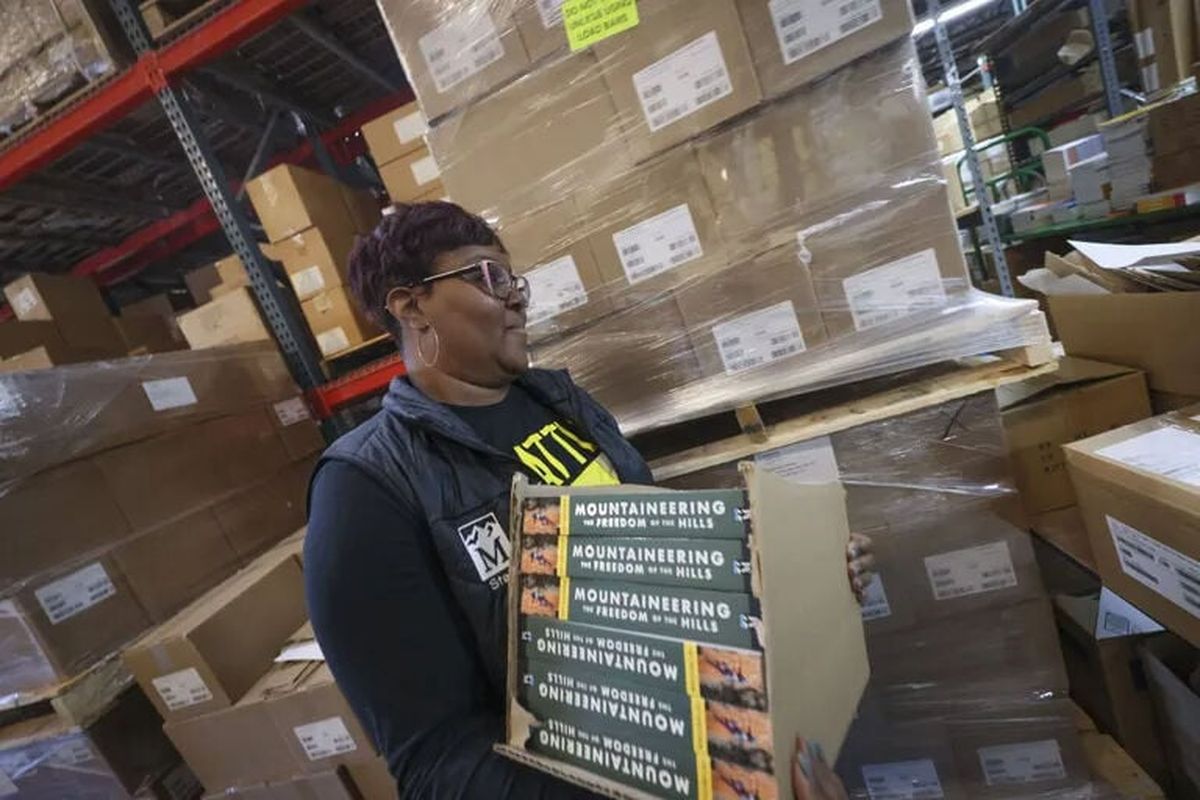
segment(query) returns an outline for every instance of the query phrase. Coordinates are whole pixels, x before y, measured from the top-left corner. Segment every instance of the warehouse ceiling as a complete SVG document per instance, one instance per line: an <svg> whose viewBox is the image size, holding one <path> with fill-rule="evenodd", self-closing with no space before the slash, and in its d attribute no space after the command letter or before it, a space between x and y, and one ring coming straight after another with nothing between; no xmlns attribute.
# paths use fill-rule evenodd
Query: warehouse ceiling
<svg viewBox="0 0 1200 800"><path fill-rule="evenodd" d="M230 54L187 75L179 86L198 113L203 130L230 180L242 180L253 161L257 169L305 141L301 123L316 131L331 128L338 119L405 88L405 77L373 0L320 0L247 41ZM29 271L67 272L96 251L114 245L150 224L188 208L202 197L201 189L170 126L157 103L147 103L28 178L0 193L0 280ZM180 272L229 251L219 232L153 266L138 276L148 290L157 281L178 282ZM156 43L161 45L190 31L232 1L217 0L173 27ZM18 130L9 141L18 140L23 134Z"/></svg>

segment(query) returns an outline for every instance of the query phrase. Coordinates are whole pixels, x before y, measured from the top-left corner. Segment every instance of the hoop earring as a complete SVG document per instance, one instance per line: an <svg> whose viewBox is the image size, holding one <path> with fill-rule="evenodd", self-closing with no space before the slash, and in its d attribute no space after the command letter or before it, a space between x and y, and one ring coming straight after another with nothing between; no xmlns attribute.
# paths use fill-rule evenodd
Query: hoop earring
<svg viewBox="0 0 1200 800"><path fill-rule="evenodd" d="M422 346L423 339L419 334L416 344L417 355L422 364L427 368L433 368L437 363L440 353L440 339L436 330L431 324L429 329L433 334L435 345L435 353L431 360L426 358Z"/></svg>

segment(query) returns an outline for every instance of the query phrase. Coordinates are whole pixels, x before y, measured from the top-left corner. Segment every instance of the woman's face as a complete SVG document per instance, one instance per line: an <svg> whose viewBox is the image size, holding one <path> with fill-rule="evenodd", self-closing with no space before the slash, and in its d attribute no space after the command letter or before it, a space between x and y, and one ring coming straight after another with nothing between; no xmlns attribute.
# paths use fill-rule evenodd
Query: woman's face
<svg viewBox="0 0 1200 800"><path fill-rule="evenodd" d="M436 332L436 342L432 332L417 330L412 333L421 339L423 355L432 362L437 349L435 366L442 372L469 383L486 386L505 385L529 367L525 324L525 302L516 290L507 298L497 298L488 293L480 281L478 272L462 277L451 277L431 283L421 292L413 296L422 317ZM434 273L450 272L486 259L511 267L509 255L497 246L467 246L440 254L433 263Z"/></svg>

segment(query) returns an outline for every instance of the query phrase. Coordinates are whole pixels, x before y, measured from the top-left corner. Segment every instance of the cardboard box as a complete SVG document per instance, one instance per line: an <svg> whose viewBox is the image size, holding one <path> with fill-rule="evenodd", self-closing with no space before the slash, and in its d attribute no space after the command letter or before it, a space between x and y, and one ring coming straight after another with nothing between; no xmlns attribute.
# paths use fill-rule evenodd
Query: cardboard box
<svg viewBox="0 0 1200 800"><path fill-rule="evenodd" d="M179 326L190 347L195 350L233 344L262 341L273 341L249 289L241 288L227 293L196 309L179 315Z"/></svg>
<svg viewBox="0 0 1200 800"><path fill-rule="evenodd" d="M1047 298L1050 314L1067 355L1124 365L1144 370L1150 390L1189 395L1200 395L1200 372L1194 368L1200 361L1200 342L1192 335L1193 323L1200 311L1200 296L1184 291L1140 294L1060 295ZM1096 320L1105 320L1103 325L1094 324Z"/></svg>
<svg viewBox="0 0 1200 800"><path fill-rule="evenodd" d="M339 185L350 216L358 233L363 234L370 233L378 223L381 217L380 203L375 197L373 193L355 190L345 185Z"/></svg>
<svg viewBox="0 0 1200 800"><path fill-rule="evenodd" d="M851 797L869 797L872 790L882 797L881 791L891 787L904 787L900 791L920 792L929 797L940 797L946 800L966 800L969 796L964 791L945 724L940 721L913 723L890 723L869 712L856 718L845 747L846 755L837 763L838 772Z"/></svg>
<svg viewBox="0 0 1200 800"><path fill-rule="evenodd" d="M1171 630L1200 646L1200 476L1195 470L1200 449L1200 423L1188 416L1200 413L1198 408L1145 420L1065 446L1070 473L1103 583Z"/></svg>
<svg viewBox="0 0 1200 800"><path fill-rule="evenodd" d="M737 4L763 93L767 97L773 97L814 80L909 33L914 25L909 4L901 0L876 0L866 3L823 8L807 7L802 2L772 3L767 0L738 0Z"/></svg>
<svg viewBox="0 0 1200 800"><path fill-rule="evenodd" d="M348 272L349 258L355 244L357 233L351 220L347 219L336 225L328 225L323 228L310 228L285 239L275 245L278 257L289 277L298 299L307 299L323 291L344 285Z"/></svg>
<svg viewBox="0 0 1200 800"><path fill-rule="evenodd" d="M94 281L88 278L40 273L29 274L10 282L4 286L4 294L17 319L24 322L39 321L53 322L62 340L70 346L95 350L114 357L124 356L124 347L109 311Z"/></svg>
<svg viewBox="0 0 1200 800"><path fill-rule="evenodd" d="M148 315L132 315L114 320L125 346L127 353L131 355L142 355L187 349L187 345L174 319Z"/></svg>
<svg viewBox="0 0 1200 800"><path fill-rule="evenodd" d="M397 783L391 774L386 761L381 758L376 758L369 761L352 763L347 766L348 772L352 779L355 786L363 796L363 800L392 800L397 791Z"/></svg>
<svg viewBox="0 0 1200 800"><path fill-rule="evenodd" d="M1191 0L1137 0L1129 4L1129 11L1143 82L1143 90L1149 93L1168 88L1187 76L1195 56Z"/></svg>
<svg viewBox="0 0 1200 800"><path fill-rule="evenodd" d="M77 728L54 713L30 717L0 728L0 771L5 775L6 789L23 799L126 797L154 783L178 766L179 758L162 732L155 711L139 691L124 691L96 718ZM193 795L176 794L182 799Z"/></svg>
<svg viewBox="0 0 1200 800"><path fill-rule="evenodd" d="M323 228L328 225L344 225L350 214L340 181L318 172L287 164L281 164L254 178L246 184L246 191L270 241L274 243L314 226Z"/></svg>
<svg viewBox="0 0 1200 800"><path fill-rule="evenodd" d="M415 3L404 0L386 0L380 4L380 10L424 114L431 121L499 86L527 69L529 60L511 15L511 5L482 9L470 0L421 0Z"/></svg>
<svg viewBox="0 0 1200 800"><path fill-rule="evenodd" d="M50 685L66 679L111 653L149 627L152 621L138 603L123 575L112 559L92 557L71 562L33 577L13 595L0 602L7 642L12 641L11 651L18 657L0 662L0 689L6 694L46 687L45 677L53 676Z"/></svg>
<svg viewBox="0 0 1200 800"><path fill-rule="evenodd" d="M681 285L695 277L726 268L728 255L717 229L716 218L693 150L682 147L642 166L634 173L606 186L595 187L578 196L584 219L588 220L589 242L604 284L610 285L613 303L627 303L636 293L624 291L631 286L646 294Z"/></svg>
<svg viewBox="0 0 1200 800"><path fill-rule="evenodd" d="M1094 574L1096 570L1096 562L1082 517L1076 505L1041 513L1033 516L1030 522L1031 530L1041 539L1051 544L1055 548L1070 557L1072 561L1085 567Z"/></svg>
<svg viewBox="0 0 1200 800"><path fill-rule="evenodd" d="M1012 459L1016 481L1026 512L1034 514L1074 505L1075 499L1061 446L1151 416L1151 410L1144 374L1132 368L1067 357L1060 360L1056 372L1000 387L996 390L1002 412L1008 450Z"/></svg>
<svg viewBox="0 0 1200 800"><path fill-rule="evenodd" d="M364 124L361 131L372 157L380 167L424 146L424 135L429 130L425 117L414 101L401 106Z"/></svg>
<svg viewBox="0 0 1200 800"><path fill-rule="evenodd" d="M694 350L706 375L735 375L750 369L767 366L822 345L827 340L808 267L800 259L795 247L784 246L760 255L749 261L697 279L678 289L675 294Z"/></svg>
<svg viewBox="0 0 1200 800"><path fill-rule="evenodd" d="M212 510L219 526L235 554L242 559L253 556L303 526L306 521L306 505L308 484L316 459L310 456L284 468L275 475L214 506Z"/></svg>
<svg viewBox="0 0 1200 800"><path fill-rule="evenodd" d="M625 174L632 164L613 101L606 88L596 58L589 51L561 57L436 125L427 136L430 149L440 167L444 186L454 201L470 211L504 219L553 203L583 187Z"/></svg>
<svg viewBox="0 0 1200 800"><path fill-rule="evenodd" d="M1164 190L1175 187L1183 187L1200 181L1200 168L1197 164L1194 150L1163 154L1154 154L1152 161L1152 167L1156 189Z"/></svg>
<svg viewBox="0 0 1200 800"><path fill-rule="evenodd" d="M165 720L172 722L202 716L217 709L228 709L240 699L270 667L282 644L306 619L302 572L292 548L281 546L270 551L184 609L180 614L130 647L122 655L123 661Z"/></svg>
<svg viewBox="0 0 1200 800"><path fill-rule="evenodd" d="M1196 671L1200 668L1195 649L1189 647L1173 637L1164 636L1148 640L1140 649L1147 679L1155 702L1156 711L1161 722L1160 729L1174 793L1182 797L1200 797L1200 691L1196 687Z"/></svg>
<svg viewBox="0 0 1200 800"><path fill-rule="evenodd" d="M229 576L239 565L239 557L227 539L212 509L206 508L147 531L143 531L117 547L112 556L131 586L135 596L154 622L163 622L194 599Z"/></svg>
<svg viewBox="0 0 1200 800"><path fill-rule="evenodd" d="M43 345L8 359L0 359L0 373L17 372L24 372L32 370L47 369L55 366L55 362L49 351Z"/></svg>
<svg viewBox="0 0 1200 800"><path fill-rule="evenodd" d="M798 221L855 196L890 203L899 190L887 190L889 185L904 186L914 169L928 170L936 144L925 101L913 88L908 65L912 57L911 42L896 43L841 69L817 83L762 108L726 130L698 142L697 152L725 240L748 255L794 242ZM889 136L876 135L885 129Z"/></svg>
<svg viewBox="0 0 1200 800"><path fill-rule="evenodd" d="M71 346L64 341L53 322L11 320L0 325L0 359L6 360L4 371L15 371L109 359L119 355L106 348L94 348ZM9 365L7 361L19 361Z"/></svg>
<svg viewBox="0 0 1200 800"><path fill-rule="evenodd" d="M514 270L529 279L531 299L526 312L528 331L532 341L565 332L602 315L612 308L607 293L614 287L606 287L586 235L581 214L573 197L569 196L564 200L513 218L499 220L498 232L510 256Z"/></svg>
<svg viewBox="0 0 1200 800"><path fill-rule="evenodd" d="M168 718L162 729L205 787L245 787L247 797L275 798L279 797L271 783L287 783L295 773L295 766L286 745L261 705L236 705L185 718Z"/></svg>
<svg viewBox="0 0 1200 800"><path fill-rule="evenodd" d="M531 63L535 63L552 54L568 47L568 42L562 19L561 3L535 0L517 0L513 13L514 20Z"/></svg>
<svg viewBox="0 0 1200 800"><path fill-rule="evenodd" d="M290 460L295 461L323 450L327 444L319 424L313 417L303 396L298 395L270 405L275 425Z"/></svg>
<svg viewBox="0 0 1200 800"><path fill-rule="evenodd" d="M174 320L175 310L167 293L160 293L149 296L137 301L121 306L120 313L122 318L133 316L156 316Z"/></svg>
<svg viewBox="0 0 1200 800"><path fill-rule="evenodd" d="M436 160L423 145L421 147L380 167L380 175L390 198L393 203L410 201L437 190L441 185L441 173Z"/></svg>
<svg viewBox="0 0 1200 800"><path fill-rule="evenodd" d="M322 355L329 357L349 349L381 334L381 330L359 310L356 303L342 287L325 290L304 301L301 306Z"/></svg>
<svg viewBox="0 0 1200 800"><path fill-rule="evenodd" d="M593 46L636 161L673 146L756 105L762 96L734 0L664 0L639 7L639 25L599 42Z"/></svg>
<svg viewBox="0 0 1200 800"><path fill-rule="evenodd" d="M1174 153L1200 149L1200 134L1197 130L1200 126L1200 95L1193 94L1151 108L1149 112L1149 120L1151 139L1156 154Z"/></svg>

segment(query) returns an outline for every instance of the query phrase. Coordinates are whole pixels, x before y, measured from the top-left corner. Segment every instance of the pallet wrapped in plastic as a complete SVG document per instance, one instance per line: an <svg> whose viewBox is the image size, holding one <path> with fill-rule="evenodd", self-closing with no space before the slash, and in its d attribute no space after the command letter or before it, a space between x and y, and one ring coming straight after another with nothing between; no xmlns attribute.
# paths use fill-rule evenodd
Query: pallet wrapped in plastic
<svg viewBox="0 0 1200 800"><path fill-rule="evenodd" d="M39 109L45 108L73 89L113 72L127 55L127 47L117 38L111 11L106 6L87 0L7 0L0 8L0 135L5 135L33 119Z"/></svg>
<svg viewBox="0 0 1200 800"><path fill-rule="evenodd" d="M426 116L433 120L427 139L449 198L495 224L516 268L529 278L533 294L528 319L535 364L566 368L616 414L625 431L634 432L764 399L842 384L948 359L1046 343L1045 323L1031 303L998 299L971 289L947 195L905 2L859 0L804 18L803 4L762 0L659 0L637 4L637 24L571 53L553 2L501 0L379 0Z"/></svg>

